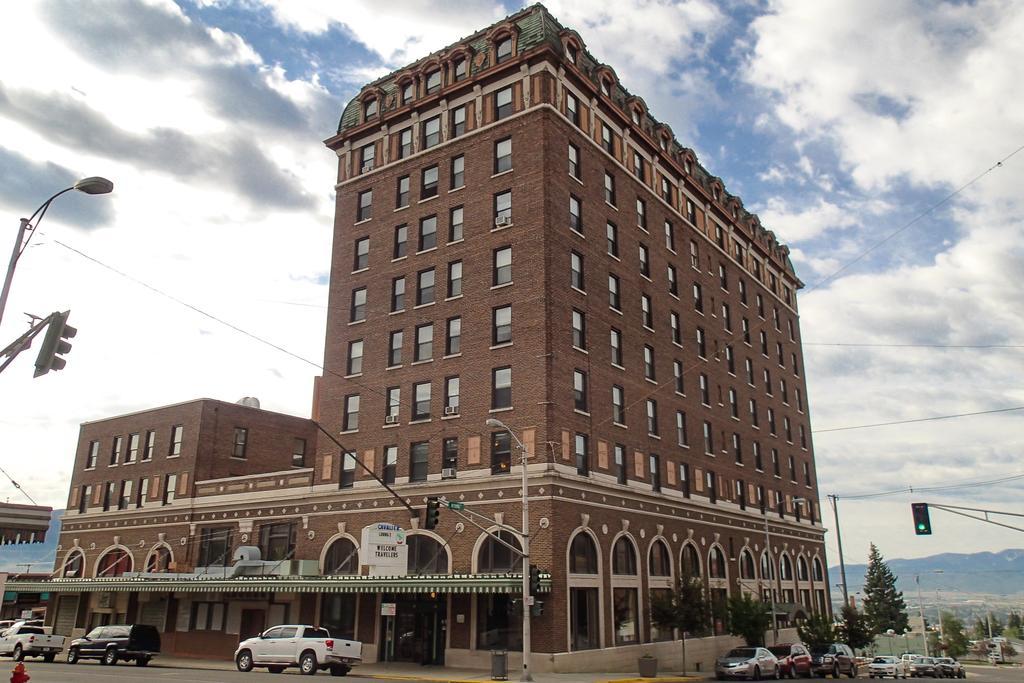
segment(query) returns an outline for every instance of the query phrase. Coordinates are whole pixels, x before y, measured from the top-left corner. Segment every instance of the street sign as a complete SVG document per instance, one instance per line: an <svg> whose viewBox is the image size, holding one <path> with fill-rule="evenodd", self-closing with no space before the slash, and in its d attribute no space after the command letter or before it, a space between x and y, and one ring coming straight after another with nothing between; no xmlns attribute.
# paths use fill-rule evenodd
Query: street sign
<svg viewBox="0 0 1024 683"><path fill-rule="evenodd" d="M446 504L450 510L454 510L459 511L464 510L465 506L464 502L455 502L451 501Z"/></svg>
<svg viewBox="0 0 1024 683"><path fill-rule="evenodd" d="M381 616L396 616L397 608L397 603L386 603L381 603Z"/></svg>
<svg viewBox="0 0 1024 683"><path fill-rule="evenodd" d="M393 576L403 576L407 574L408 552L408 547L405 541L405 530L396 525L387 523L370 524L362 529L361 563L368 566L370 575Z"/></svg>

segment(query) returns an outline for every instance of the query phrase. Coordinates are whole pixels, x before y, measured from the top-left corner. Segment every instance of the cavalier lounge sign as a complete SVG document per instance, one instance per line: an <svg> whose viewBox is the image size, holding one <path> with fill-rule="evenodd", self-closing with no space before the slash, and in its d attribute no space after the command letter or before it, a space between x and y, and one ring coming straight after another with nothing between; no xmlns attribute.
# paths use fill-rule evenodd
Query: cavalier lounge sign
<svg viewBox="0 0 1024 683"><path fill-rule="evenodd" d="M367 566L370 575L396 576L403 576L407 574L408 552L408 547L406 543L406 532L395 524L379 523L364 527L362 531L361 546L362 564Z"/></svg>

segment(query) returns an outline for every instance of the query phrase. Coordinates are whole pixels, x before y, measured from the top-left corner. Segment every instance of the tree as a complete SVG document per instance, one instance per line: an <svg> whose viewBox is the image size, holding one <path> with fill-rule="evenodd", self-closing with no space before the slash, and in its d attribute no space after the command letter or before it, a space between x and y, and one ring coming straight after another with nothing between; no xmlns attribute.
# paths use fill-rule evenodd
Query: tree
<svg viewBox="0 0 1024 683"><path fill-rule="evenodd" d="M797 629L800 640L812 650L824 649L836 641L836 629L832 620L827 615L817 614L798 625Z"/></svg>
<svg viewBox="0 0 1024 683"><path fill-rule="evenodd" d="M869 626L866 616L861 614L858 610L851 605L845 605L842 609L841 614L842 620L838 628L838 638L852 649L863 649L873 643L873 634Z"/></svg>
<svg viewBox="0 0 1024 683"><path fill-rule="evenodd" d="M883 633L891 629L899 635L908 631L909 624L902 592L896 589L897 578L891 571L873 542L870 546L869 562L865 577L863 606L868 628L872 634Z"/></svg>
<svg viewBox="0 0 1024 683"><path fill-rule="evenodd" d="M681 636L682 658L682 669L685 676L687 667L686 660L686 636L688 632L693 633L703 632L708 628L710 616L708 603L704 594L704 585L700 578L684 574L672 591L660 591L651 595L651 620L658 628L668 630L677 629Z"/></svg>
<svg viewBox="0 0 1024 683"><path fill-rule="evenodd" d="M1020 613L1016 612L1011 612L1008 617L1007 626L1008 628L1012 628L1018 631L1022 630L1022 618Z"/></svg>
<svg viewBox="0 0 1024 683"><path fill-rule="evenodd" d="M771 611L769 606L759 599L754 599L748 594L730 596L727 605L727 623L730 634L743 637L748 646L759 646L763 644L765 632L771 626Z"/></svg>
<svg viewBox="0 0 1024 683"><path fill-rule="evenodd" d="M948 612L942 612L940 616L943 636L940 645L944 655L957 658L967 654L970 646L969 642L964 632L965 628L963 622L953 614Z"/></svg>

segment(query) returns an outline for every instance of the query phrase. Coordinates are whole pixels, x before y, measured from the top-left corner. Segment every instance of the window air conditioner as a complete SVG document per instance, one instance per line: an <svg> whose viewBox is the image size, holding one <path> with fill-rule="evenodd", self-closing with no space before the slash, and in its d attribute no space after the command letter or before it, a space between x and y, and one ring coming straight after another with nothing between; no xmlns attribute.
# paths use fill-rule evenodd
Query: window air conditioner
<svg viewBox="0 0 1024 683"><path fill-rule="evenodd" d="M511 216L505 215L500 215L495 218L495 227L501 227L511 225Z"/></svg>
<svg viewBox="0 0 1024 683"><path fill-rule="evenodd" d="M398 420L398 416L396 415L387 415L385 418L385 424L397 424Z"/></svg>
<svg viewBox="0 0 1024 683"><path fill-rule="evenodd" d="M442 468L442 479L449 479L456 478L456 468Z"/></svg>

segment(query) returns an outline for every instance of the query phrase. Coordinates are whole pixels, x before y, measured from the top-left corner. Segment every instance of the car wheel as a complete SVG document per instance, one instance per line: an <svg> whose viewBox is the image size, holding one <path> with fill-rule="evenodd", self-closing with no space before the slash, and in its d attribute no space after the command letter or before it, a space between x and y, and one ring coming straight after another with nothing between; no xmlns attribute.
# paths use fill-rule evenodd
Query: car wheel
<svg viewBox="0 0 1024 683"><path fill-rule="evenodd" d="M150 660L149 656L140 656L135 659L135 665L138 667L143 667L147 666Z"/></svg>
<svg viewBox="0 0 1024 683"><path fill-rule="evenodd" d="M70 648L68 652L67 659L67 664L76 664L79 660L79 653L78 648Z"/></svg>
<svg viewBox="0 0 1024 683"><path fill-rule="evenodd" d="M275 674L279 674L283 672L286 667L282 666L269 666L268 669L269 673Z"/></svg>
<svg viewBox="0 0 1024 683"><path fill-rule="evenodd" d="M14 648L12 655L14 661L18 662L23 661L24 657L23 650L21 645L19 642Z"/></svg>
<svg viewBox="0 0 1024 683"><path fill-rule="evenodd" d="M755 666L752 676L751 680L757 681L761 680L760 670L759 667Z"/></svg>
<svg viewBox="0 0 1024 683"><path fill-rule="evenodd" d="M250 672L253 668L253 661L251 653L249 650L242 650L236 657L236 667L241 672Z"/></svg>
<svg viewBox="0 0 1024 683"><path fill-rule="evenodd" d="M304 675L315 675L318 670L318 666L316 656L314 652L308 651L301 655L299 663L300 673Z"/></svg>
<svg viewBox="0 0 1024 683"><path fill-rule="evenodd" d="M341 665L335 665L330 667L330 674L333 676L346 676L350 670L349 666Z"/></svg>
<svg viewBox="0 0 1024 683"><path fill-rule="evenodd" d="M857 678L858 674L858 670L856 666L857 665L851 665L850 671L848 673L848 677L851 678Z"/></svg>
<svg viewBox="0 0 1024 683"><path fill-rule="evenodd" d="M101 660L103 664L108 665L115 665L118 660L118 655L116 649L112 648L108 648L105 652L102 660Z"/></svg>
<svg viewBox="0 0 1024 683"><path fill-rule="evenodd" d="M838 664L835 664L832 671L832 676L835 680L840 678L840 673L839 669Z"/></svg>

